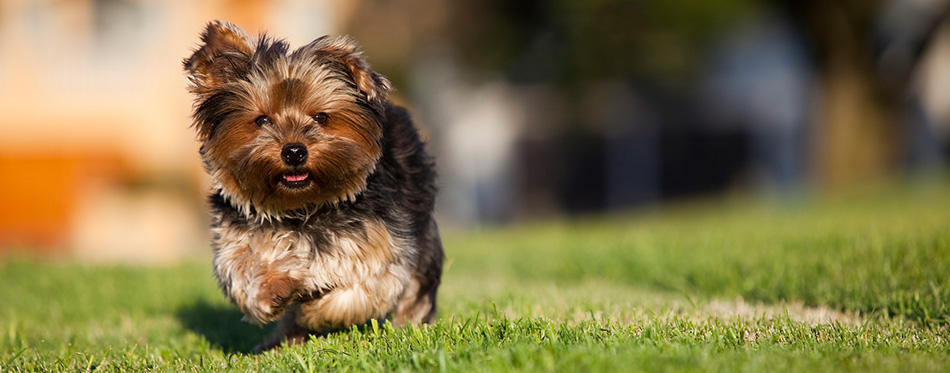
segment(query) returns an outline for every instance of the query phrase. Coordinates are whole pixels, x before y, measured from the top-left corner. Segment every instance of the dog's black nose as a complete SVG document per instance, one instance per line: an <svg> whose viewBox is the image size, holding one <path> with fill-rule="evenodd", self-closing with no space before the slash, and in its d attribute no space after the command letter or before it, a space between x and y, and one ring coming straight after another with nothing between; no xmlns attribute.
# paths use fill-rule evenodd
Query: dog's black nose
<svg viewBox="0 0 950 373"><path fill-rule="evenodd" d="M307 148L303 145L298 143L292 143L284 146L281 153L282 158L287 165L294 166L298 166L302 164L306 161L308 154Z"/></svg>

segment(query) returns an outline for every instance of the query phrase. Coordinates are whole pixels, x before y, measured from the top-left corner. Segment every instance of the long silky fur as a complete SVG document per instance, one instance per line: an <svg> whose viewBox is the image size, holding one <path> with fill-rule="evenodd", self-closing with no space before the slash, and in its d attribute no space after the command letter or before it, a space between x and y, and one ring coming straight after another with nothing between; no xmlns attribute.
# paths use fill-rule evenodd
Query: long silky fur
<svg viewBox="0 0 950 373"><path fill-rule="evenodd" d="M436 189L434 165L406 111L388 102L389 81L369 68L355 43L347 38L322 37L290 53L286 42L263 37L253 41L244 31L228 22L211 22L201 37L202 43L184 63L195 99L193 122L201 146L200 154L211 179L212 246L215 252L214 271L224 294L255 324L281 320L275 334L258 347L265 349L275 347L283 340L300 341L308 334L318 334L389 316L397 324L431 322L436 312L436 291L440 282L443 252L433 212ZM310 155L298 171L289 170L281 159L280 148L289 143L304 143ZM277 183L283 172L307 172L313 179L311 185L295 190L283 188ZM308 120L316 111L329 113L330 123L320 126ZM255 125L255 117L268 116L273 124L262 127Z"/></svg>

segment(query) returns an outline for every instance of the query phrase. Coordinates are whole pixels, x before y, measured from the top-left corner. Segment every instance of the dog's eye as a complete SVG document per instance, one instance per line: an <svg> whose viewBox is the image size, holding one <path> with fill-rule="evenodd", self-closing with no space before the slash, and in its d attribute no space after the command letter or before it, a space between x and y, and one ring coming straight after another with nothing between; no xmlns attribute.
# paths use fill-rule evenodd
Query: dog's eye
<svg viewBox="0 0 950 373"><path fill-rule="evenodd" d="M258 127L262 127L263 126L268 125L271 123L270 118L266 117L268 116L261 115L255 119L255 123Z"/></svg>
<svg viewBox="0 0 950 373"><path fill-rule="evenodd" d="M328 122L329 118L329 116L325 113L321 112L312 116L313 120L318 124L320 125L324 125Z"/></svg>

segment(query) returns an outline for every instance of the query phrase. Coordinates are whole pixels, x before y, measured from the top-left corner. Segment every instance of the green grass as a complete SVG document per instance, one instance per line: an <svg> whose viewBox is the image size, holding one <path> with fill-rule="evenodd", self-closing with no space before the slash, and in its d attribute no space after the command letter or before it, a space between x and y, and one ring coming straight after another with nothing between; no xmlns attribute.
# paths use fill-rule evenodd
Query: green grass
<svg viewBox="0 0 950 373"><path fill-rule="evenodd" d="M401 329L379 324L343 331L309 343L259 355L248 353L267 331L239 320L241 316L216 289L208 259L163 267L105 266L9 259L0 263L0 371L329 371L447 370L452 371L683 371L945 371L950 363L950 191L945 185L904 185L879 188L854 195L827 196L778 205L738 201L695 202L647 213L604 216L446 234L448 260L440 297L440 316L435 325ZM821 312L832 317L810 321Z"/></svg>

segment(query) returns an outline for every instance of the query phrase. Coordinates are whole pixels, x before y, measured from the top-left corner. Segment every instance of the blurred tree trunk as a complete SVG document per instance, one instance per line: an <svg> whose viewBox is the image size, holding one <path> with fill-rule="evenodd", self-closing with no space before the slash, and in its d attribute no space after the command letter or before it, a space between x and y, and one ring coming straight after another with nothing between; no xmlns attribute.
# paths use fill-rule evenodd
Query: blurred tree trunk
<svg viewBox="0 0 950 373"><path fill-rule="evenodd" d="M882 2L874 0L778 0L788 9L792 19L805 34L817 61L819 96L820 101L813 119L811 169L813 179L823 186L841 186L892 174L899 165L903 141L899 113L899 91L887 85L876 69L872 45L872 30Z"/></svg>

